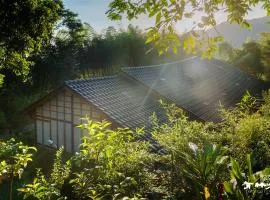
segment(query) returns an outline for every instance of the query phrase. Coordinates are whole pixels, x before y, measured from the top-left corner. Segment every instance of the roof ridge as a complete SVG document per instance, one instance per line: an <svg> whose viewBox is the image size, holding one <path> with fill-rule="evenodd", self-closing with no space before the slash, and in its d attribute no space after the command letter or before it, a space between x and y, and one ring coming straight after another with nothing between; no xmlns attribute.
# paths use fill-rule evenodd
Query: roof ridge
<svg viewBox="0 0 270 200"><path fill-rule="evenodd" d="M196 58L199 56L193 56L191 57L190 57L176 61L159 64L153 65L148 65L133 67L122 67L121 70L130 69L136 69L134 68L138 69L147 68L153 67L157 67L167 65L178 63L182 63Z"/></svg>
<svg viewBox="0 0 270 200"><path fill-rule="evenodd" d="M117 77L117 75L110 75L106 76L93 77L85 78L77 79L69 80L65 81L65 84L77 82L84 81L91 81L98 80L109 79Z"/></svg>

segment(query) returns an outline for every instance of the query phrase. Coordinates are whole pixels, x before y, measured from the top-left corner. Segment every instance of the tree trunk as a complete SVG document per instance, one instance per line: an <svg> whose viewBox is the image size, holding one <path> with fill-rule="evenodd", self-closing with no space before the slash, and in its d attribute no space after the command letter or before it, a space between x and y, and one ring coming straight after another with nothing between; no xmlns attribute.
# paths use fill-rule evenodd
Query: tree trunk
<svg viewBox="0 0 270 200"><path fill-rule="evenodd" d="M12 200L13 186L13 180L14 176L13 175L13 171L11 176L13 177L11 177L10 188L9 196L9 200Z"/></svg>

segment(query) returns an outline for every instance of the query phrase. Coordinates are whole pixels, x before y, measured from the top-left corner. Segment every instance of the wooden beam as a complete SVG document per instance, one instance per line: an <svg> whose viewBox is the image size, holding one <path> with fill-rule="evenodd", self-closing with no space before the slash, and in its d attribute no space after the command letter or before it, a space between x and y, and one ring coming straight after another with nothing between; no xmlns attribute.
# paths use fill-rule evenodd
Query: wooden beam
<svg viewBox="0 0 270 200"><path fill-rule="evenodd" d="M66 140L66 126L64 122L64 148L67 149ZM65 121L65 111L66 107L65 96L65 92L63 92L64 106L64 116L63 117Z"/></svg>
<svg viewBox="0 0 270 200"><path fill-rule="evenodd" d="M35 137L34 135L35 139L35 142L38 143L37 138L37 120L38 119L34 118L34 124L35 122L34 127Z"/></svg>
<svg viewBox="0 0 270 200"><path fill-rule="evenodd" d="M22 113L30 113L34 111L38 106L42 106L44 103L53 98L59 93L63 91L64 91L66 86L64 85L60 86L59 88L55 89L48 94L39 99L30 105L21 112Z"/></svg>
<svg viewBox="0 0 270 200"><path fill-rule="evenodd" d="M50 140L52 140L52 122L50 119ZM49 108L49 115L51 119L51 100L49 100L49 106L50 110Z"/></svg>
<svg viewBox="0 0 270 200"><path fill-rule="evenodd" d="M40 115L36 115L37 119L43 120L49 122L50 120L54 120L67 123L73 123L71 121L63 120L55 118L51 118L42 116Z"/></svg>
<svg viewBox="0 0 270 200"><path fill-rule="evenodd" d="M82 118L82 100L80 96L80 115ZM81 135L81 139L84 135L83 134L83 129L80 130ZM81 121L80 122L81 124Z"/></svg>
<svg viewBox="0 0 270 200"><path fill-rule="evenodd" d="M59 129L58 124L58 94L56 94L56 126L57 140L57 148L59 148L59 134L58 127Z"/></svg>
<svg viewBox="0 0 270 200"><path fill-rule="evenodd" d="M74 145L74 115L73 104L73 100L74 96L73 98L73 93L71 93L71 123L72 121L71 126L71 130L72 128L71 133L71 151L74 152L75 152Z"/></svg>
<svg viewBox="0 0 270 200"><path fill-rule="evenodd" d="M42 120L42 144L44 144L44 122ZM43 105L41 108L42 108L41 111L42 115L44 115L43 109Z"/></svg>

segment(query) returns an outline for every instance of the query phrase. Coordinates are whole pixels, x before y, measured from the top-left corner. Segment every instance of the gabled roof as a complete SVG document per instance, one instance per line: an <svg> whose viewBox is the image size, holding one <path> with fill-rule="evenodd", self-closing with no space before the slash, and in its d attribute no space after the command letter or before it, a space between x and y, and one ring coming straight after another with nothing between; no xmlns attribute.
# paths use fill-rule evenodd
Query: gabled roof
<svg viewBox="0 0 270 200"><path fill-rule="evenodd" d="M138 84L125 79L119 76L107 76L107 77L84 79L86 80L76 80L66 81L65 84L75 92L80 95L90 103L94 105L101 110L106 114L114 121L123 126L128 127L133 129L138 128L145 126L146 134L145 136L148 141L153 139L149 137L150 131L150 120L151 115L155 112L161 121L165 119L164 111L159 104L158 98L152 95Z"/></svg>
<svg viewBox="0 0 270 200"><path fill-rule="evenodd" d="M262 82L252 77L232 66L223 62L216 60L203 60L197 57L193 58L177 62L160 65L126 68L122 68L122 71L136 80L142 83L147 87L157 92L164 97L175 103L179 106L190 112L199 118L204 121L209 121L218 122L220 119L218 110L221 102L226 107L234 106L248 89L254 96L260 96L264 85Z"/></svg>

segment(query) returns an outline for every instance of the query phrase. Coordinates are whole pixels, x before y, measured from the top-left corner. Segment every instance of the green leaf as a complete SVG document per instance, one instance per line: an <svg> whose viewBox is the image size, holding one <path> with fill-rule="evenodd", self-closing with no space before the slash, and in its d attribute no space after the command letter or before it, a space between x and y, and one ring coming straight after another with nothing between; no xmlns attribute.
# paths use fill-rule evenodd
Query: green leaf
<svg viewBox="0 0 270 200"><path fill-rule="evenodd" d="M224 188L227 193L233 194L233 187L231 183L230 185L230 183L225 181L224 184Z"/></svg>
<svg viewBox="0 0 270 200"><path fill-rule="evenodd" d="M0 88L1 88L4 82L5 75L1 74L0 75Z"/></svg>
<svg viewBox="0 0 270 200"><path fill-rule="evenodd" d="M173 53L176 54L178 53L178 48L175 46L173 46Z"/></svg>
<svg viewBox="0 0 270 200"><path fill-rule="evenodd" d="M159 12L156 16L156 23L157 25L160 21L161 17L161 12Z"/></svg>

